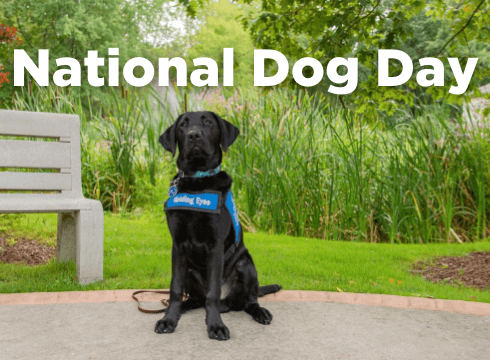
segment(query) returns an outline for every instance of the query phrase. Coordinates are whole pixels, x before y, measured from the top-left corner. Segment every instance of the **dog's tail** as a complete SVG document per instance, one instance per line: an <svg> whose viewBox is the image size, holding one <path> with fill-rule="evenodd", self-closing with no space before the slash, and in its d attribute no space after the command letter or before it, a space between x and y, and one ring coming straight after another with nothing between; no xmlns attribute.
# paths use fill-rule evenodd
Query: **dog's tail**
<svg viewBox="0 0 490 360"><path fill-rule="evenodd" d="M259 289L259 294L258 296L260 297L273 293L277 292L282 289L282 286L275 284L274 285L260 286Z"/></svg>

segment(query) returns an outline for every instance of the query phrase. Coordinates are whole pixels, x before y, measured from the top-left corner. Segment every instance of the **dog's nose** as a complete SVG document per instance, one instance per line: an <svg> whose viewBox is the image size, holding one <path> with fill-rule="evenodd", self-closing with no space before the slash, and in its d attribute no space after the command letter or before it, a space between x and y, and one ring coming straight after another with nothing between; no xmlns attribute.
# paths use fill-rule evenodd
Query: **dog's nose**
<svg viewBox="0 0 490 360"><path fill-rule="evenodd" d="M195 141L199 140L202 136L202 133L199 131L192 131L188 133L187 136L190 141Z"/></svg>

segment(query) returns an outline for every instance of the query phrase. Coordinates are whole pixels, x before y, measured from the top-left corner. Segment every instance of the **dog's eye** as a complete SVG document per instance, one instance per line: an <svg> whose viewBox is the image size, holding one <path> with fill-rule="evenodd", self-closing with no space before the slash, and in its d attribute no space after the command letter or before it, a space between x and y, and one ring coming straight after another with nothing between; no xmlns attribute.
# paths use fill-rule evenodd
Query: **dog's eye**
<svg viewBox="0 0 490 360"><path fill-rule="evenodd" d="M179 125L182 127L186 127L187 126L187 122L183 122Z"/></svg>
<svg viewBox="0 0 490 360"><path fill-rule="evenodd" d="M204 124L209 125L213 124L212 123L210 120L206 119L204 122Z"/></svg>

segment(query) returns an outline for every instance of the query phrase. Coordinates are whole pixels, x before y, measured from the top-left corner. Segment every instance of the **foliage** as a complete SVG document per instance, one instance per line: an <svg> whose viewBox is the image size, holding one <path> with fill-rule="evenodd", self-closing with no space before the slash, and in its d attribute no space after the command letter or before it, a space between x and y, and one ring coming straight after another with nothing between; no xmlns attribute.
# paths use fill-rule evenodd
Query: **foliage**
<svg viewBox="0 0 490 360"><path fill-rule="evenodd" d="M250 0L242 0L241 3L251 4L247 16L242 18L242 24L250 31L256 47L277 50L287 56L290 64L306 56L316 58L325 66L333 57L355 57L359 59L360 82L357 89L341 104L352 104L358 112L374 118L381 112L392 114L398 108L407 105L414 108L429 101L433 103L442 98L449 102L461 105L464 97L447 94L454 76L447 70L444 87L421 88L415 81L417 72L420 68L417 60L423 57L458 57L464 67L467 57L480 57L479 62L466 96L474 90L478 96L477 87L490 76L488 34L489 4L483 0L396 0L332 1L264 0L257 2ZM394 87L378 87L377 82L377 49L407 49L415 65L412 78L405 85ZM330 82L326 76L314 89L325 92ZM390 65L390 76L400 73L400 64L396 62ZM197 6L205 1L184 1L180 1L193 7L192 14ZM311 69L307 68L304 72L306 76L311 76ZM288 86L295 85L290 79Z"/></svg>
<svg viewBox="0 0 490 360"><path fill-rule="evenodd" d="M24 49L35 62L37 62L38 49L50 49L50 73L54 72L57 68L55 61L57 58L68 57L74 58L82 64L88 50L97 50L100 56L107 56L109 48L115 47L119 48L120 68L130 57L143 56L153 60L157 57L152 47L142 41L143 35L140 30L139 22L143 20L152 24L162 7L163 0L137 0L133 1L117 0L70 1L60 0L1 0L0 5L0 22L8 21L17 28L23 39L19 48ZM105 96L100 89L89 86L86 80L86 68L82 66L82 94L87 97L89 92L94 95L93 101ZM2 87L0 94L0 101L8 103L12 97L13 85ZM4 58L4 65L11 73L13 64L13 52L9 51ZM98 76L107 77L107 68L101 67Z"/></svg>
<svg viewBox="0 0 490 360"><path fill-rule="evenodd" d="M22 39L17 36L17 28L8 26L4 24L0 24L0 44L14 45L17 46L21 43ZM9 72L2 72L6 68L0 62L0 88L2 85L2 83L9 83L10 81L8 78ZM5 52L5 48L0 48L0 58L3 58L3 52Z"/></svg>
<svg viewBox="0 0 490 360"><path fill-rule="evenodd" d="M397 42L396 49L401 50L409 55L413 63L413 74L410 80L402 86L390 89L396 91L391 94L398 94L396 101L386 101L386 89L377 86L374 78L377 74L363 66L368 74L365 79L371 77L371 81L362 81L357 91L362 91L362 96L355 100L358 105L357 110L379 116L381 112L374 109L378 107L383 113L393 115L392 118L396 118L395 109L405 109L411 112L413 116L421 115L426 105L438 103L442 105L451 104L462 105L463 99L479 94L478 86L485 84L489 74L490 48L489 44L474 40L465 45L457 42L451 43L450 52L440 52L451 33L450 22L443 18L432 18L423 11L411 17L407 25L411 34L404 39ZM468 89L464 95L454 95L449 93L450 86L455 84L454 75L445 56L458 58L464 70L468 57L477 57L479 60ZM419 60L427 57L437 57L443 61L444 67L444 86L421 87L416 81L416 74L420 71L429 67L420 65ZM392 65L394 75L401 70L397 62Z"/></svg>
<svg viewBox="0 0 490 360"><path fill-rule="evenodd" d="M425 108L422 116L415 118L405 113L405 121L397 123L391 128L383 129L380 122L374 125L350 113L327 104L326 99L319 95L312 96L303 91L275 90L265 94L250 92L227 99L218 96L209 99L208 106L239 127L242 134L231 148L225 160L225 167L233 176L238 206L255 228L274 232L341 240L410 243L472 241L487 236L489 228L485 211L485 192L490 183L483 181L484 168L479 165L489 161L484 153L470 152L465 145L473 139L472 132L458 123L447 121L448 109L434 106Z"/></svg>
<svg viewBox="0 0 490 360"><path fill-rule="evenodd" d="M17 35L17 29L14 27L10 27L4 24L0 24L0 41L1 43L14 44L20 44L21 40Z"/></svg>
<svg viewBox="0 0 490 360"><path fill-rule="evenodd" d="M202 57L208 57L217 61L219 72L219 83L222 84L223 68L223 48L234 48L234 85L240 87L248 87L253 85L253 45L249 33L243 29L236 19L237 18L245 15L245 10L241 7L226 0L221 0L218 2L212 2L203 10L202 23L195 36L190 37L190 47L187 53L188 65L189 73L197 68L192 63L192 59Z"/></svg>
<svg viewBox="0 0 490 360"><path fill-rule="evenodd" d="M429 106L422 110L423 116L414 117L409 113L399 114L400 119L387 128L356 116L352 113L331 105L320 94L309 95L306 91L276 90L265 93L250 91L225 98L218 93L208 92L205 103L188 103L189 112L203 107L216 112L240 128L241 134L224 158L224 168L234 179L233 189L245 229L340 240L401 243L458 242L476 241L488 236L490 229L487 209L488 175L488 152L475 133L458 122L449 122L450 108ZM157 138L174 119L163 107L150 101L153 95L146 92L129 94L114 93L111 105L101 114L92 114L93 121L83 126L82 153L84 193L103 202L104 208L115 212L143 208L159 208L165 199L170 179L175 172L175 160L156 142ZM54 108L80 115L83 120L89 117L75 100L56 89L26 92L15 101L18 109L50 111ZM176 93L181 102L183 94Z"/></svg>
<svg viewBox="0 0 490 360"><path fill-rule="evenodd" d="M200 19L188 17L184 7L174 0L163 2L162 9L153 14L151 19L141 19L140 24L140 30L144 36L144 41L149 43L155 48L163 49L162 53L167 57L182 56L182 52L188 45L189 38L194 35L202 22Z"/></svg>
<svg viewBox="0 0 490 360"><path fill-rule="evenodd" d="M451 35L440 49L439 53L446 51L449 53L456 48L459 43L466 46L472 41L478 41L488 44L490 37L488 30L488 22L490 14L488 14L488 3L484 0L437 0L429 3L427 11L427 15L431 15L435 18L443 18L450 21Z"/></svg>
<svg viewBox="0 0 490 360"><path fill-rule="evenodd" d="M479 177L468 177L468 183L471 184L471 191L480 196L476 199L479 200L480 206L484 206L484 210L487 215L487 219L490 219L490 155L490 128L486 127L478 127L471 130L472 136L471 141L469 141L464 144L467 156L467 163L471 165L472 169L472 173L478 173ZM476 171L476 169L481 169L481 171ZM484 197L486 200L480 199Z"/></svg>

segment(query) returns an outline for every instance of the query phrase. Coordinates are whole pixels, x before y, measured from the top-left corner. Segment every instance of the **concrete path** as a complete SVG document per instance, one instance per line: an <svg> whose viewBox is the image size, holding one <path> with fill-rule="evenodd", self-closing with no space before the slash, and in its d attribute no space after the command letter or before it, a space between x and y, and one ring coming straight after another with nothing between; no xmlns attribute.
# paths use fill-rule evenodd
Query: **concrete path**
<svg viewBox="0 0 490 360"><path fill-rule="evenodd" d="M155 323L163 314L140 314L131 298L129 290L118 291L22 294L0 294L0 356L1 360L16 359L275 359L366 359L490 359L490 304L372 295L341 293L307 292L283 291L263 299L262 304L271 311L274 317L272 324L268 326L257 324L245 312L233 312L221 315L230 330L232 339L222 342L208 339L204 321L205 313L202 308L183 315L174 334L157 334L153 331ZM143 306L149 308L160 307L155 296L145 296ZM429 304L431 310L416 309ZM480 315L468 315L477 311Z"/></svg>

